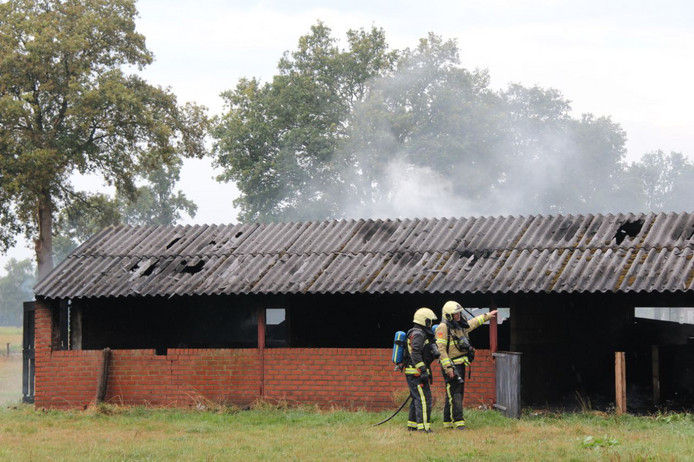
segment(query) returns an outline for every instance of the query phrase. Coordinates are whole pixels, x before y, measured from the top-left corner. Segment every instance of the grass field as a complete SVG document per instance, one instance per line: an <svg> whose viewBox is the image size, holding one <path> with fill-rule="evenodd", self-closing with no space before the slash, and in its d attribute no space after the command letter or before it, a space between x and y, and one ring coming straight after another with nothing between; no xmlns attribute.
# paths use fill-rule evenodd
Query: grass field
<svg viewBox="0 0 694 462"><path fill-rule="evenodd" d="M391 415L392 411L379 413L320 410L316 408L290 408L259 403L249 410L212 406L204 410L132 408L103 405L83 411L44 411L21 403L21 331L0 327L0 346L16 343L20 348L7 359L5 351L0 352L0 461L323 461L344 460L357 461L457 461L461 460L520 461L694 461L694 414L663 413L651 416L618 416L602 413L563 414L525 409L520 420L507 419L495 411L465 410L469 428L465 433L442 429L440 409L436 409L433 434L412 433L405 430L406 409L384 425L371 426Z"/></svg>
<svg viewBox="0 0 694 462"><path fill-rule="evenodd" d="M10 402L16 402L21 399L22 395L21 361L22 341L22 329L17 327L0 327L0 406L4 405ZM10 357L7 356L7 344L10 343Z"/></svg>
<svg viewBox="0 0 694 462"><path fill-rule="evenodd" d="M404 411L382 426L372 427L373 423L383 420L389 413L323 411L313 408L282 408L261 403L250 410L226 408L192 411L169 409L124 408L101 406L85 411L36 411L30 406L17 404L0 409L0 460L25 461L248 461L321 461L344 460L375 461L447 461L470 460L516 461L597 460L626 461L694 461L694 417L690 414L664 414L647 417L582 414L552 414L527 411L520 420L507 419L494 411L465 411L470 428L465 433L441 428L440 416L435 422L433 435L406 432Z"/></svg>
<svg viewBox="0 0 694 462"><path fill-rule="evenodd" d="M22 327L12 327L0 326L0 356L7 356L7 344L10 343L10 351L11 355L21 354L22 348Z"/></svg>

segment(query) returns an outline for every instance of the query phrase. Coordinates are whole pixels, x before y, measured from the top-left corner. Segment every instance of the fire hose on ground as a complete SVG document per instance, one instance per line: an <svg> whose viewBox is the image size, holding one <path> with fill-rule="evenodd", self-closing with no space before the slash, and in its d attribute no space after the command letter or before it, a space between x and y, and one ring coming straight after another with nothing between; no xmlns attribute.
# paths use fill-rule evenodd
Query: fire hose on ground
<svg viewBox="0 0 694 462"><path fill-rule="evenodd" d="M384 420L380 422L373 425L371 426L373 427L378 426L387 422L396 416L405 406L409 401L412 395L408 395L407 397L397 410L390 416Z"/></svg>

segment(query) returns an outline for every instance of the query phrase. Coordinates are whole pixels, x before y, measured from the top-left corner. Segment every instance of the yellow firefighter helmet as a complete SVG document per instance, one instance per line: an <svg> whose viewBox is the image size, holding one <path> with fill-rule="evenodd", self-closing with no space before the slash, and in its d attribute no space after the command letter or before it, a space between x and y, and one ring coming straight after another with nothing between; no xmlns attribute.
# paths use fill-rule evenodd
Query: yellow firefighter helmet
<svg viewBox="0 0 694 462"><path fill-rule="evenodd" d="M444 304L442 311L442 318L447 321L453 321L453 314L460 313L462 319L463 307L457 302L453 301L449 301Z"/></svg>
<svg viewBox="0 0 694 462"><path fill-rule="evenodd" d="M420 325L427 327L431 327L437 319L436 315L431 309L424 307L417 309L414 315L413 322Z"/></svg>

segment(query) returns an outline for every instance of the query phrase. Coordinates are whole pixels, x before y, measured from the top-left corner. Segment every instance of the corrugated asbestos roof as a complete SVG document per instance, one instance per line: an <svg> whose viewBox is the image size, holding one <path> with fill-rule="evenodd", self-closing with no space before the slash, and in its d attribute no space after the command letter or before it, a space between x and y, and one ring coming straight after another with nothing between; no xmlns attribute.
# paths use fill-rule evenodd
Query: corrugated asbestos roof
<svg viewBox="0 0 694 462"><path fill-rule="evenodd" d="M81 245L35 287L36 296L52 299L71 298L233 294L365 293L461 293L666 292L693 291L694 272L694 213L630 214L382 220L336 220L319 222L160 227L110 227Z"/></svg>

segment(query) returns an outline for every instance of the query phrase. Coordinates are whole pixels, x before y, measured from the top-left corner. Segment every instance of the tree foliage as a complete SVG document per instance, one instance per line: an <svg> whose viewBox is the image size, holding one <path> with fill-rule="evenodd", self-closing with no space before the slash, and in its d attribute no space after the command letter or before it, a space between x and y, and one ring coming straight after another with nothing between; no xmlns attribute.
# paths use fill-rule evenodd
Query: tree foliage
<svg viewBox="0 0 694 462"><path fill-rule="evenodd" d="M0 326L22 326L23 302L33 300L33 289L36 279L32 263L29 259L19 261L13 258L6 263L5 267L6 275L0 278Z"/></svg>
<svg viewBox="0 0 694 462"><path fill-rule="evenodd" d="M348 50L340 50L327 27L318 22L307 36L300 37L298 50L285 54L278 64L279 72L270 83L263 84L256 79L241 79L234 90L222 93L228 110L215 130L217 158L216 164L226 169L219 179L235 181L242 195L234 204L241 208L240 218L247 221L270 220L282 217L289 219L308 219L336 214L334 199L326 194L338 177L331 160L345 139L351 110L368 92L367 80L391 68L396 55L388 51L383 31L378 29L351 31L347 34Z"/></svg>
<svg viewBox="0 0 694 462"><path fill-rule="evenodd" d="M345 154L360 159L351 170L352 184L363 184L371 193L354 198L345 193L344 211L353 216L422 215L441 209L440 214L463 214L573 212L595 211L595 204L602 204L618 190L616 177L623 166L625 133L608 118L597 118L588 114L577 120L570 116L570 105L557 90L511 84L505 92L490 89L490 77L486 71L469 71L461 67L456 42L430 34L413 50L405 50L395 72L373 81L369 99L352 114L353 134ZM428 189L435 191L416 209L411 208L414 199ZM393 201L407 189L401 204Z"/></svg>
<svg viewBox="0 0 694 462"><path fill-rule="evenodd" d="M634 197L641 209L657 211L672 211L679 212L692 210L691 198L694 197L694 164L681 153L672 152L668 155L659 150L644 155L639 162L632 163L628 168L628 177L633 183Z"/></svg>
<svg viewBox="0 0 694 462"><path fill-rule="evenodd" d="M339 50L327 27L320 23L299 40L298 50L284 55L279 64L279 73L268 83L242 78L235 90L224 93L228 110L214 132L217 164L225 169L221 179L237 181L242 195L237 201L243 220L287 220L324 218L515 214L597 213L662 210L678 206L678 199L689 191L692 175L684 158L650 155L630 167L625 162L626 132L610 118L587 113L575 118L569 101L557 90L511 84L504 90L491 89L489 72L463 68L457 43L429 33L415 48L389 51L382 30L348 36L348 48Z"/></svg>
<svg viewBox="0 0 694 462"><path fill-rule="evenodd" d="M394 72L370 82L371 88L368 97L350 116L350 138L340 154L346 160L342 175L348 187L341 195L343 211L358 204L358 215L371 215L371 206L391 200L394 193L402 187L402 181L409 175L421 174L421 168L427 168L438 175L445 175L474 166L482 172L494 173L503 141L496 129L498 125L497 116L501 100L488 89L489 75L482 71L470 72L459 67L458 49L454 41L444 41L431 33L426 39L422 39L416 49L403 51ZM495 181L493 177L480 175L451 183L451 192L473 198L481 197L491 189ZM393 169L394 162L413 167L409 172Z"/></svg>
<svg viewBox="0 0 694 462"><path fill-rule="evenodd" d="M13 238L20 229L35 243L39 274L44 275L53 267L52 248L53 220L56 212L80 196L69 179L73 173L91 173L101 175L109 184L126 193L135 192L135 178L163 164L171 164L181 156L202 156L205 152L203 141L208 121L204 109L190 104L180 107L170 91L149 84L137 75L127 73L127 69L142 68L152 62L152 55L145 45L145 38L135 30L135 0L10 0L0 4L0 176L0 221L4 225L0 240L0 248L5 250L14 243Z"/></svg>

